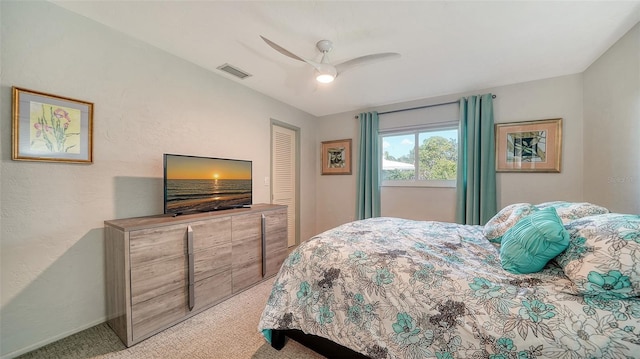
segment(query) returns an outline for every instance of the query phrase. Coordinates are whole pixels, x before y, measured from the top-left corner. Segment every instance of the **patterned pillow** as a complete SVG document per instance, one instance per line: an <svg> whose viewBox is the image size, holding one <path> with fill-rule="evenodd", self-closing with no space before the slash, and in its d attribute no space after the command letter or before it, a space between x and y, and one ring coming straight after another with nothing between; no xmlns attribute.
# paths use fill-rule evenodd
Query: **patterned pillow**
<svg viewBox="0 0 640 359"><path fill-rule="evenodd" d="M597 205L585 202L580 203L560 201L555 201L551 202L547 202L536 205L536 208L541 209L552 207L556 209L556 211L562 220L564 224L576 219L593 215L610 213L608 209Z"/></svg>
<svg viewBox="0 0 640 359"><path fill-rule="evenodd" d="M538 209L534 205L527 203L517 203L505 207L501 210L485 224L483 231L486 238L491 242L496 243L500 243L503 235L521 219L522 219Z"/></svg>
<svg viewBox="0 0 640 359"><path fill-rule="evenodd" d="M565 226L570 235L570 244L564 252L554 259L562 268L567 276L584 296L600 300L636 297L640 295L640 215L610 213L582 218L571 222Z"/></svg>

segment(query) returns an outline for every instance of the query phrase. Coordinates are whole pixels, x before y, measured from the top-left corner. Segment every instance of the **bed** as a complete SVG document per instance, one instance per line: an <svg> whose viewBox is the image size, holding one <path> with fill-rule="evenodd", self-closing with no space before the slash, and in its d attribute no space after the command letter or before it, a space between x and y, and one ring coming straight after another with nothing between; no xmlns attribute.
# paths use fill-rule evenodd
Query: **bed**
<svg viewBox="0 0 640 359"><path fill-rule="evenodd" d="M282 347L284 335L320 349L332 347L334 352L319 351L329 357L398 358L632 358L640 358L640 216L610 213L607 209L587 203L549 202L537 205L521 203L506 207L484 226L475 226L391 218L375 218L347 223L320 234L298 246L286 259L276 277L257 330L276 348ZM507 256L504 249L512 241L514 230L528 219L527 227L538 228L532 217L550 208L557 217L568 244L536 273L517 274L502 268Z"/></svg>

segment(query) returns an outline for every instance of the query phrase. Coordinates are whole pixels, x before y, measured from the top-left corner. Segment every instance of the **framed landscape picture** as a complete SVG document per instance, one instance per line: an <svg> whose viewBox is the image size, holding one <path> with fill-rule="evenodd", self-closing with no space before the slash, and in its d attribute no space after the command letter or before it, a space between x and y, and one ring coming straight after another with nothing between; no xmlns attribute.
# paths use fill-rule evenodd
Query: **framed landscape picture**
<svg viewBox="0 0 640 359"><path fill-rule="evenodd" d="M61 162L76 163L92 163L92 143L93 103L20 88L13 87L12 151L12 160Z"/></svg>
<svg viewBox="0 0 640 359"><path fill-rule="evenodd" d="M328 141L322 142L322 152L321 156L322 168L322 175L351 175L352 172L351 167L351 139L344 139L342 140Z"/></svg>
<svg viewBox="0 0 640 359"><path fill-rule="evenodd" d="M554 119L499 124L495 124L496 158L496 171L501 172L560 172L561 162L562 118Z"/></svg>

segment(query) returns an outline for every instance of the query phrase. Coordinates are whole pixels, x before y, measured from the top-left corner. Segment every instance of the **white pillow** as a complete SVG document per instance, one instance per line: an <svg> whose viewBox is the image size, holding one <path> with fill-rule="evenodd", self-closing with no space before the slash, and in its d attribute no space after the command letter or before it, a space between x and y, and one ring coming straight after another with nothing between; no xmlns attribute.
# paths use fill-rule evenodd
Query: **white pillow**
<svg viewBox="0 0 640 359"><path fill-rule="evenodd" d="M593 215L610 213L608 209L597 205L585 202L580 203L561 201L554 201L552 202L547 202L536 205L536 208L541 209L552 207L556 209L556 211L565 225L573 220Z"/></svg>
<svg viewBox="0 0 640 359"><path fill-rule="evenodd" d="M521 219L538 210L535 206L529 203L516 203L505 207L501 210L485 224L483 231L486 238L491 242L500 243L503 235Z"/></svg>

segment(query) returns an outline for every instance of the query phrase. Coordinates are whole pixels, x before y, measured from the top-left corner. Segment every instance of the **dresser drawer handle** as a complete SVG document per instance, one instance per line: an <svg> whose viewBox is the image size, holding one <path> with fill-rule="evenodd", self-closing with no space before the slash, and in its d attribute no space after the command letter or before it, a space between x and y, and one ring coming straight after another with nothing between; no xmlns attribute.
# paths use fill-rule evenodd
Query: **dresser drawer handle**
<svg viewBox="0 0 640 359"><path fill-rule="evenodd" d="M192 311L195 305L194 284L194 261L193 238L193 229L189 224L187 232L187 238L188 260L188 271L189 305L189 310Z"/></svg>

